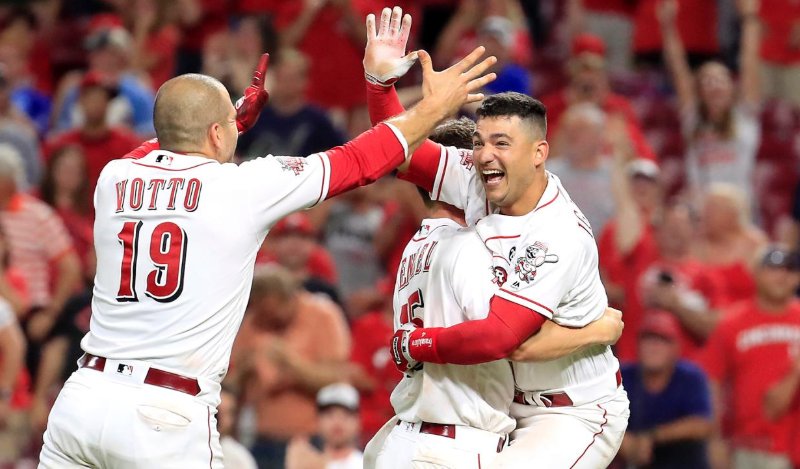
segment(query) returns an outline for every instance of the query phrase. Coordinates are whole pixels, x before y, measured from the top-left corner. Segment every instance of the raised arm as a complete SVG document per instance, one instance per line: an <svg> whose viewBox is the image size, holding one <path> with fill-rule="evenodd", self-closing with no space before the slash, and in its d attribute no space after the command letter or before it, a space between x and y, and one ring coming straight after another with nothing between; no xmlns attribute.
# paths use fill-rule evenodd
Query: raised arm
<svg viewBox="0 0 800 469"><path fill-rule="evenodd" d="M681 111L695 107L696 99L693 78L679 33L676 21L678 10L677 0L663 0L659 3L657 12L662 34L665 61L672 78L673 85L677 94Z"/></svg>
<svg viewBox="0 0 800 469"><path fill-rule="evenodd" d="M617 342L623 331L624 325L621 311L607 307L605 312L601 318L582 328L568 328L560 326L551 321L546 321L542 326L540 331L529 338L516 350L508 357L515 361L524 361L533 362L554 360L596 345L612 345Z"/></svg>
<svg viewBox="0 0 800 469"><path fill-rule="evenodd" d="M738 0L737 5L740 14L741 26L740 69L740 90L742 102L757 110L761 100L760 65L760 46L761 24L758 16L759 0Z"/></svg>

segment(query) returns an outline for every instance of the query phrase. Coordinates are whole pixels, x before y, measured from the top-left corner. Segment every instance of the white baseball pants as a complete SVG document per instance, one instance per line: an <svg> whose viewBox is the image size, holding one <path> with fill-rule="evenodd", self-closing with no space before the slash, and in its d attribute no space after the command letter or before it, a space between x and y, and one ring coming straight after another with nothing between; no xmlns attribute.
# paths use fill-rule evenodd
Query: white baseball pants
<svg viewBox="0 0 800 469"><path fill-rule="evenodd" d="M382 447L377 456L376 469L485 469L498 455L498 444L504 436L469 427L456 426L455 438L423 433L419 433L420 423L401 422L395 426L386 438Z"/></svg>
<svg viewBox="0 0 800 469"><path fill-rule="evenodd" d="M126 469L152 468L165 469L209 468L216 469L224 467L215 418L216 410L194 397L181 392L143 384L141 376L110 376L106 373L84 368L73 373L62 389L51 411L40 456L39 469L103 468Z"/></svg>
<svg viewBox="0 0 800 469"><path fill-rule="evenodd" d="M495 459L492 469L525 469L534 468L561 469L604 469L611 463L618 451L628 424L629 410L629 403L625 389L621 385L611 398L576 406L563 407L525 406L525 418L518 418L518 427L512 435L512 444Z"/></svg>

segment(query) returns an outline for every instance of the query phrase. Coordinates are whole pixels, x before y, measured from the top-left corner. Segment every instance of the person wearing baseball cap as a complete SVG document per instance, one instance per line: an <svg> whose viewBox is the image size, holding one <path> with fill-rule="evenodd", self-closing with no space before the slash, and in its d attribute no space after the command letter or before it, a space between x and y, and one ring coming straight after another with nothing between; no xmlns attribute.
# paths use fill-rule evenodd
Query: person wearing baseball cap
<svg viewBox="0 0 800 469"><path fill-rule="evenodd" d="M658 468L688 467L699 469L709 468L706 447L712 428L710 391L703 371L695 364L680 359L680 324L670 312L659 310L649 310L646 315L638 334L639 362L622 366L622 376L631 404L631 415L620 453L629 464L639 467Z"/></svg>
<svg viewBox="0 0 800 469"><path fill-rule="evenodd" d="M298 438L292 440L287 451L286 469L361 469L363 465L363 454L356 447L360 431L359 408L359 392L351 385L343 382L327 385L318 391L316 399L318 414L318 438L312 439L321 447L321 451L315 449L313 444L306 439Z"/></svg>
<svg viewBox="0 0 800 469"><path fill-rule="evenodd" d="M754 276L756 283L756 293L749 299L724 311L719 325L710 336L703 362L713 387L717 389L721 398L729 404L726 408L727 415L715 416L729 423L729 444L732 450L734 468L791 468L790 453L797 450L800 409L795 403L800 392L800 304L795 295L800 283L800 261L797 254L781 245L772 245L760 250L755 257Z"/></svg>

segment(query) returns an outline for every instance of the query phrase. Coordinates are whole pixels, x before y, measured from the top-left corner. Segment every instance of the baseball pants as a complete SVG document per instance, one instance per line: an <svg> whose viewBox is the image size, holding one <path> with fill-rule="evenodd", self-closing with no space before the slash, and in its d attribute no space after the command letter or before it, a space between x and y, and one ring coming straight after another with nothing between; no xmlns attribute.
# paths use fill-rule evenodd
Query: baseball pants
<svg viewBox="0 0 800 469"><path fill-rule="evenodd" d="M151 468L168 469L223 468L222 452L216 427L215 409L196 398L185 393L144 384L141 373L128 376L82 368L74 372L64 385L51 411L40 456L39 469L102 468L127 469Z"/></svg>
<svg viewBox="0 0 800 469"><path fill-rule="evenodd" d="M561 407L548 407L526 406L520 413L524 412L525 417L517 419L518 427L512 435L511 445L499 455L490 467L494 469L527 469L531 468L562 469L597 469L606 468L613 460L619 449L627 426L629 414L629 403L625 389L621 385L612 397L577 406Z"/></svg>
<svg viewBox="0 0 800 469"><path fill-rule="evenodd" d="M502 450L505 436L465 426L456 426L454 438L420 432L421 424L401 421L390 432L377 456L376 469L475 469L486 468L498 455L498 449Z"/></svg>

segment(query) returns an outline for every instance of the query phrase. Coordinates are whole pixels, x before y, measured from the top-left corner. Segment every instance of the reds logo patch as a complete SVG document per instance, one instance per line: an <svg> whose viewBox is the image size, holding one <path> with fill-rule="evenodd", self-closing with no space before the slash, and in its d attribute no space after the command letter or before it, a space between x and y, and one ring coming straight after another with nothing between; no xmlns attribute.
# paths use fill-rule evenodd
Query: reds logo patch
<svg viewBox="0 0 800 469"><path fill-rule="evenodd" d="M282 169L285 171L292 171L295 175L299 175L305 168L307 162L305 158L297 157L276 157L277 161L281 164Z"/></svg>
<svg viewBox="0 0 800 469"><path fill-rule="evenodd" d="M496 266L492 268L493 276L492 283L498 285L498 287L502 287L506 282L508 278L507 275L507 271L502 267Z"/></svg>
<svg viewBox="0 0 800 469"><path fill-rule="evenodd" d="M538 268L547 263L556 263L559 259L557 255L553 254L548 254L548 246L538 241L528 246L524 250L524 254L516 259L515 268L515 272L521 281L528 283L532 282L536 276Z"/></svg>
<svg viewBox="0 0 800 469"><path fill-rule="evenodd" d="M469 170L472 170L473 166L473 160L472 151L464 150L459 150L460 158L460 164Z"/></svg>

